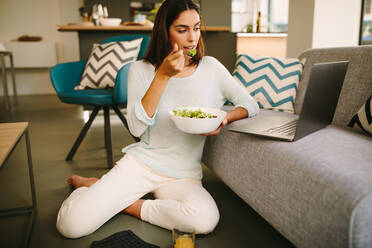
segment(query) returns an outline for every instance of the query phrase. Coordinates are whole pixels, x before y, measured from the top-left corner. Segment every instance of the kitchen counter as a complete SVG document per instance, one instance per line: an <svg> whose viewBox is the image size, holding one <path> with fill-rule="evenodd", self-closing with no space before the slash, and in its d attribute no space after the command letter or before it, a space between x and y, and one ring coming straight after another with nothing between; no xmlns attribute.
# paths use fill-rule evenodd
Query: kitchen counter
<svg viewBox="0 0 372 248"><path fill-rule="evenodd" d="M94 43L100 43L110 37L131 34L140 34L151 35L152 27L136 25L125 25L107 27L109 26L95 26L73 25L59 25L56 29L60 32L77 32L79 41L80 57L81 60L87 59L89 56ZM236 33L230 32L230 27L226 26L208 26L203 37L206 49L206 54L214 57L220 61L231 73L233 70L235 65L236 43Z"/></svg>
<svg viewBox="0 0 372 248"><path fill-rule="evenodd" d="M237 33L237 47L236 49L238 54L247 54L263 56L286 57L287 41L287 33Z"/></svg>
<svg viewBox="0 0 372 248"><path fill-rule="evenodd" d="M152 31L152 27L148 26L135 25L107 26L94 26L74 25L59 25L57 30L62 32L79 31ZM228 32L230 31L230 27L224 26L210 26L206 27L206 32Z"/></svg>
<svg viewBox="0 0 372 248"><path fill-rule="evenodd" d="M271 38L282 37L287 37L287 33L237 33L237 37L267 37Z"/></svg>

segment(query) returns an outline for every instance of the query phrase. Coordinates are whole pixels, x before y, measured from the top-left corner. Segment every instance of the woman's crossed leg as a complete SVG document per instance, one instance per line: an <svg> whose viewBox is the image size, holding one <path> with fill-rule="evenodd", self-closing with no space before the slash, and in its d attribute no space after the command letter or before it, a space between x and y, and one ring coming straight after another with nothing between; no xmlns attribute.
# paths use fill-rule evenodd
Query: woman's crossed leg
<svg viewBox="0 0 372 248"><path fill-rule="evenodd" d="M200 180L190 179L180 179L162 176L155 173L150 169L137 161L133 156L125 155L118 164L100 179L94 178L86 178L74 175L68 179L68 183L76 188L63 203L59 211L56 224L57 228L62 235L69 238L78 238L92 233L119 212L124 212L164 228L170 229L179 224L187 224L193 226L197 233L207 233L212 231L218 222L219 216L217 207L213 199L202 186ZM154 192L157 199L153 200L144 200L139 198L150 192Z"/></svg>

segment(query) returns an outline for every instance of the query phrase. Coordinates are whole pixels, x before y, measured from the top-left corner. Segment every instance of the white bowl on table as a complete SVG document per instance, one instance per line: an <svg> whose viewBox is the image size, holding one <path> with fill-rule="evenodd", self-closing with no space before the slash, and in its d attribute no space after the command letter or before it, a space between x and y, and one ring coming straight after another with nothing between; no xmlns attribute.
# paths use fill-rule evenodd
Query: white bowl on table
<svg viewBox="0 0 372 248"><path fill-rule="evenodd" d="M175 108L174 110L180 110L185 109L194 111L198 109L206 113L209 113L217 117L213 118L194 118L177 116L174 114L173 109L168 112L172 120L178 129L186 133L195 134L202 134L211 132L216 130L220 125L225 118L227 113L219 109L212 108L206 107L181 107L179 108Z"/></svg>
<svg viewBox="0 0 372 248"><path fill-rule="evenodd" d="M102 26L120 26L122 19L120 18L103 18L99 20L101 21L100 22Z"/></svg>

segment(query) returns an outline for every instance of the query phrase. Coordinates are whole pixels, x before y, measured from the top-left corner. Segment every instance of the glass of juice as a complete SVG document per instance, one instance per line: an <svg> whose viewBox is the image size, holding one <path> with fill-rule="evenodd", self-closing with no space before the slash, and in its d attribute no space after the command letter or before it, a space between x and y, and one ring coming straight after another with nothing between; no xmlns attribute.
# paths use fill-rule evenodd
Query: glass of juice
<svg viewBox="0 0 372 248"><path fill-rule="evenodd" d="M191 226L185 225L177 225L179 226L175 226L172 230L172 234L173 246L175 248L194 248L195 246L195 231Z"/></svg>

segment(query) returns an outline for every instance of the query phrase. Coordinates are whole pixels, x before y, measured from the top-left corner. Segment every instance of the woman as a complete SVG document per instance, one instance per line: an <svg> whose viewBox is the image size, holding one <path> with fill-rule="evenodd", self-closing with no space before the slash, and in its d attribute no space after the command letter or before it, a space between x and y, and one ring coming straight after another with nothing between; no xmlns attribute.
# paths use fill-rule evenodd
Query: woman
<svg viewBox="0 0 372 248"><path fill-rule="evenodd" d="M202 151L205 141L205 136L218 135L224 125L232 121L255 115L258 111L258 105L242 86L236 82L222 64L212 57L204 56L204 48L200 33L201 22L199 6L191 0L166 0L159 9L155 22L151 40L145 60L133 63L129 71L127 118L131 133L141 138L140 142L127 146L123 150L126 154L111 170L100 179L94 178L86 178L74 175L67 180L77 189L63 202L57 218L57 228L64 237L75 238L90 234L115 215L121 211L167 229L171 229L175 226L181 224L192 226L196 233L208 233L213 231L219 220L219 212L214 200L201 184L202 172L200 163ZM169 118L168 111L177 107L188 106L222 107L226 99L235 104L236 108L227 114L226 118L217 130L203 135L186 134L178 130ZM140 198L150 192L154 192L155 200L145 200ZM197 49L197 54L191 58L186 52Z"/></svg>

